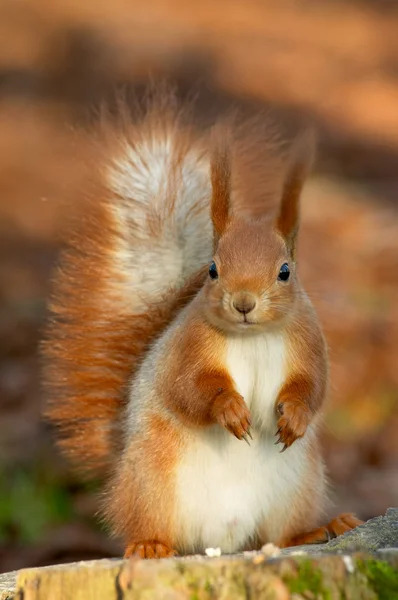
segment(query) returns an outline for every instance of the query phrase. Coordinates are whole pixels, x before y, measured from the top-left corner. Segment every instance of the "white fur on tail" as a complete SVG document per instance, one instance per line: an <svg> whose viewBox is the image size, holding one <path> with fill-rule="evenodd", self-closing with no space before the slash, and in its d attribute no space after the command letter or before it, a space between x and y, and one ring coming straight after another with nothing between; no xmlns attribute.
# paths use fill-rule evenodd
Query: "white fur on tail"
<svg viewBox="0 0 398 600"><path fill-rule="evenodd" d="M109 187L115 198L110 206L118 233L114 247L114 262L119 276L124 274L124 281L120 291L126 297L126 309L137 311L145 308L144 300L156 301L170 287L182 285L189 276L211 259L212 249L212 229L209 210L210 184L208 159L194 143L182 149L178 126L163 130L153 131L150 135L138 136L139 141L133 144L126 140L121 151L108 168L107 179ZM155 235L152 225L158 216L159 228Z"/></svg>

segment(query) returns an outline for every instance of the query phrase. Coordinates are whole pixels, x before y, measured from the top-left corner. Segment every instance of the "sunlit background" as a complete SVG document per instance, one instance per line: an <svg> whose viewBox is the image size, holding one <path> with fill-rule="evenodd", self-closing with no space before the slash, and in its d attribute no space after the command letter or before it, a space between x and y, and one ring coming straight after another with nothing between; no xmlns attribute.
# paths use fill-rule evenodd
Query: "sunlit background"
<svg viewBox="0 0 398 600"><path fill-rule="evenodd" d="M117 543L110 540L95 519L97 482L84 484L71 472L54 447L50 429L41 420L40 366L37 351L45 314L45 305L65 216L79 209L79 197L87 176L92 106L112 96L115 88L125 87L140 95L149 78L169 77L184 95L195 89L200 113L207 118L235 105L246 111L266 107L290 132L302 122L314 122L320 135L317 166L304 194L299 260L302 277L322 319L330 348L332 386L323 439L331 483L332 512L353 510L364 519L380 514L398 501L398 358L398 9L395 1L283 0L171 0L165 1L103 0L2 0L0 7L0 537L0 571L27 566L112 555L121 551Z"/></svg>

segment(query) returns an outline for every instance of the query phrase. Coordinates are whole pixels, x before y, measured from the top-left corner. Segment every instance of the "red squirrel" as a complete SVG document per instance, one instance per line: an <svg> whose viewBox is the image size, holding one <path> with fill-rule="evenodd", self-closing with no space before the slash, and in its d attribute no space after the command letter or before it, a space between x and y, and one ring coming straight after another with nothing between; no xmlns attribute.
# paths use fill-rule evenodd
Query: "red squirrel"
<svg viewBox="0 0 398 600"><path fill-rule="evenodd" d="M107 479L102 511L114 534L123 537L126 557L135 554L147 558L202 552L212 546L228 553L261 547L266 541L282 546L324 541L361 523L352 514L343 514L324 526L319 526L327 495L317 427L328 384L328 363L325 342L315 311L298 278L296 256L300 194L312 161L312 146L309 135L301 135L287 151L275 141L266 141L252 124L240 139L231 124L218 127L214 135L197 131L169 93L150 101L139 123L124 115L120 125L106 125L99 183L91 192L80 227L71 237L56 278L45 350L46 378L51 394L47 415L59 426L61 446L80 468L102 473ZM261 143L267 145L268 165L259 161ZM263 170L267 177L254 178Z"/></svg>

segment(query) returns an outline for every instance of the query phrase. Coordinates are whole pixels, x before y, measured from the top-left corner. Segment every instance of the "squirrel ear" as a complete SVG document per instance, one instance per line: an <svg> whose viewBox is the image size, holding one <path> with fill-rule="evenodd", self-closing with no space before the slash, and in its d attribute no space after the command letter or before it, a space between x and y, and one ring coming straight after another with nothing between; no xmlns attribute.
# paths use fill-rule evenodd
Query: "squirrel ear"
<svg viewBox="0 0 398 600"><path fill-rule="evenodd" d="M211 182L212 188L211 211L211 218L213 223L215 239L215 246L225 230L230 217L231 174L231 161L227 138L224 131L217 131L213 138L213 146L211 158ZM217 139L214 138L217 134Z"/></svg>
<svg viewBox="0 0 398 600"><path fill-rule="evenodd" d="M312 166L315 150L315 135L313 130L309 129L300 134L294 142L291 151L287 173L282 192L282 197L278 216L276 222L276 227L284 238L292 257L295 258L296 240L299 224L299 202L302 189L307 176Z"/></svg>

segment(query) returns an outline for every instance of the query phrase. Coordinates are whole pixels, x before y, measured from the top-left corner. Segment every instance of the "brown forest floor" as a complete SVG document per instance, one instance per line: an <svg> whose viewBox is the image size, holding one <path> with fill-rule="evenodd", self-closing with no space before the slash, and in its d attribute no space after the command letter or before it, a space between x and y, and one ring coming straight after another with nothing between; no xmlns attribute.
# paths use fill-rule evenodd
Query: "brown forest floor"
<svg viewBox="0 0 398 600"><path fill-rule="evenodd" d="M165 75L177 81L183 93L194 86L199 92L199 106L206 117L235 104L245 110L265 106L282 119L288 130L305 120L315 123L320 133L319 156L316 170L304 196L299 269L322 319L330 347L332 387L324 434L325 455L331 477L335 510L355 510L363 519L379 514L398 501L398 426L397 407L398 385L398 110L398 14L393 2L290 0L238 0L164 1L34 0L3 0L0 7L0 524L0 570L73 559L101 557L119 550L92 522L97 503L92 488L75 479L53 448L49 429L40 421L41 396L37 348L44 317L50 275L56 258L64 216L78 209L79 191L85 178L89 136L85 133L91 105L112 96L113 88L126 85L139 94L149 76Z"/></svg>

